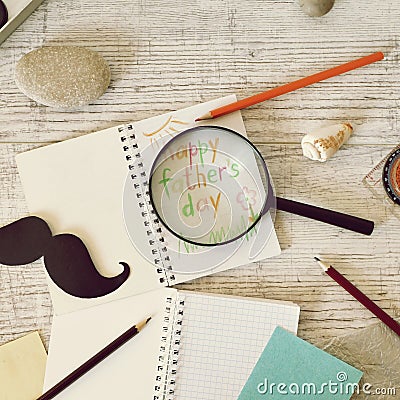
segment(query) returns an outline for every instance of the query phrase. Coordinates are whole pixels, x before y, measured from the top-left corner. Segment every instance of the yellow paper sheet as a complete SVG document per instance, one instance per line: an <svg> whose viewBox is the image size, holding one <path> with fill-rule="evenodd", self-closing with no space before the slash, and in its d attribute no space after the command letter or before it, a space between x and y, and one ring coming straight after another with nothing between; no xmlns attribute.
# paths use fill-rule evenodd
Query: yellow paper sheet
<svg viewBox="0 0 400 400"><path fill-rule="evenodd" d="M8 343L0 347L0 400L34 400L42 394L47 356L45 349L37 331L23 337Z"/></svg>

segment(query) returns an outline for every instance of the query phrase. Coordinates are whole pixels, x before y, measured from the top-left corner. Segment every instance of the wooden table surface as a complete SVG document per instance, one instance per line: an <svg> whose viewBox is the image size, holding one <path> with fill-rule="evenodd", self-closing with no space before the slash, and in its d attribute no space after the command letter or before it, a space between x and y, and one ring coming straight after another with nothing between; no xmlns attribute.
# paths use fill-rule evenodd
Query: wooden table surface
<svg viewBox="0 0 400 400"><path fill-rule="evenodd" d="M373 219L377 227L370 238L288 214L277 212L276 227L283 251L279 257L200 279L179 286L186 289L292 301L301 305L300 336L317 344L323 339L346 333L375 322L375 318L340 287L321 273L312 256L318 255L331 262L363 291L387 311L400 306L400 223L361 185L363 176L399 142L400 100L400 72L399 55L400 33L400 2L396 0L337 0L334 8L326 17L315 19L305 16L293 0L146 0L49 0L44 2L12 36L0 46L0 222L2 226L28 214L15 162L15 155L24 151L126 122L141 119L232 93L241 98L377 51L384 51L386 60L264 103L242 111L249 137L258 145L268 162L279 195ZM62 112L36 104L18 91L13 79L15 64L22 55L43 45L84 45L100 52L111 65L112 83L106 94L94 104L73 112ZM30 266L0 267L0 344L33 330L39 330L47 346L50 332L52 309L41 261ZM350 121L355 127L354 135L335 157L324 164L303 158L300 142L306 132L323 124Z"/></svg>

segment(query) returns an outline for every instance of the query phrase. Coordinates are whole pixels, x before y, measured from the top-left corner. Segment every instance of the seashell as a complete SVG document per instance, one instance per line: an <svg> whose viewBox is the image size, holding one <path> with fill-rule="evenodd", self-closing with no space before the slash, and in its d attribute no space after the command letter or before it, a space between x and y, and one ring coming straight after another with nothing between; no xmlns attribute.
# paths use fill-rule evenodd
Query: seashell
<svg viewBox="0 0 400 400"><path fill-rule="evenodd" d="M348 123L341 123L320 128L304 136L301 143L304 156L312 160L317 160L321 162L325 162L334 155L349 138L353 131L352 126Z"/></svg>
<svg viewBox="0 0 400 400"><path fill-rule="evenodd" d="M335 0L299 0L299 4L301 8L304 12L310 16L315 17L320 17L328 13L332 8L335 2Z"/></svg>
<svg viewBox="0 0 400 400"><path fill-rule="evenodd" d="M57 108L68 109L86 105L94 101L104 94L110 83L110 69L103 57L97 53L82 47L66 46L42 47L27 54L18 61L15 73L15 81L20 90L30 98L42 104Z"/></svg>

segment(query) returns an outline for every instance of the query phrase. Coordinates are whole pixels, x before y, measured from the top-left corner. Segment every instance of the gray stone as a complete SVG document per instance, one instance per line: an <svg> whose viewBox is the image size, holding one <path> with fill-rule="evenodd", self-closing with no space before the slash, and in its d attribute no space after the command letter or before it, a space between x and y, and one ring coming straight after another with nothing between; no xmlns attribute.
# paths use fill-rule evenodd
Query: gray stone
<svg viewBox="0 0 400 400"><path fill-rule="evenodd" d="M16 65L15 80L18 87L25 95L39 103L49 106L62 109L70 109L89 104L104 94L110 83L110 69L104 58L97 53L82 47L66 46L59 46L55 47L42 47L27 54L20 59Z"/></svg>
<svg viewBox="0 0 400 400"><path fill-rule="evenodd" d="M332 8L335 2L335 0L299 0L299 4L302 10L307 14L313 17L320 17L328 13Z"/></svg>

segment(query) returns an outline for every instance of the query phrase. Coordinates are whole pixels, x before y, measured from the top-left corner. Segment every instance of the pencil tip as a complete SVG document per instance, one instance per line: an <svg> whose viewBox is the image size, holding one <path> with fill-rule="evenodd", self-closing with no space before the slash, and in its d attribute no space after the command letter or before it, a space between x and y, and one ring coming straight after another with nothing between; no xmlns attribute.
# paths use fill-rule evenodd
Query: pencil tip
<svg viewBox="0 0 400 400"><path fill-rule="evenodd" d="M143 320L139 323L135 325L136 329L140 332L148 323L151 319L151 317L150 317L145 320Z"/></svg>
<svg viewBox="0 0 400 400"><path fill-rule="evenodd" d="M212 119L212 115L211 112L210 112L206 113L206 114L195 119L195 123L196 122L204 120Z"/></svg>
<svg viewBox="0 0 400 400"><path fill-rule="evenodd" d="M318 257L314 256L314 260L318 263L325 273L326 272L327 272L330 267L331 266L329 266L319 259Z"/></svg>

